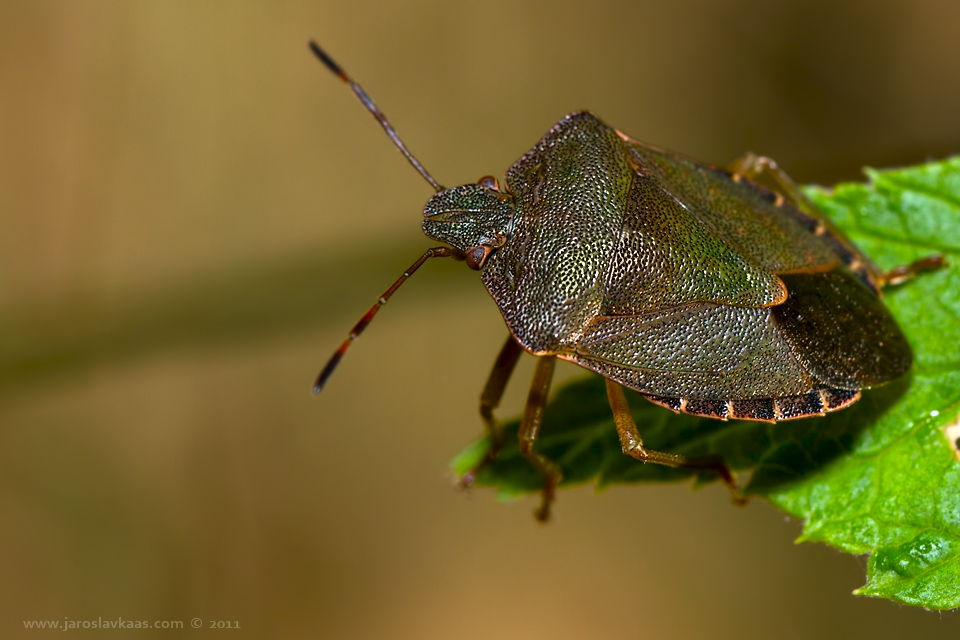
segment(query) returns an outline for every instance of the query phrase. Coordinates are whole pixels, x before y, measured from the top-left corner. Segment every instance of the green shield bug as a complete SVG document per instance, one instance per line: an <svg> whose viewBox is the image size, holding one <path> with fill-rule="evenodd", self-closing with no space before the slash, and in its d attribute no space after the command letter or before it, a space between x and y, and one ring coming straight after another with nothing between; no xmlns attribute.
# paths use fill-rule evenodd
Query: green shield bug
<svg viewBox="0 0 960 640"><path fill-rule="evenodd" d="M481 272L481 279L503 315L509 333L480 397L480 413L493 442L488 461L496 455L503 438L493 414L522 350L538 357L519 432L520 451L545 479L538 519L546 520L562 471L534 449L557 357L602 374L624 453L644 462L715 471L737 496L735 480L720 458L694 458L646 449L626 403L624 385L672 411L719 419L778 421L817 416L849 406L867 389L897 379L911 367L912 349L882 300L881 288L943 264L938 255L885 274L846 238L770 159L749 155L727 170L634 140L585 111L568 114L508 170L503 188L493 176L447 190L439 185L407 149L370 97L313 41L310 49L332 72L345 81L435 192L423 208L423 233L445 245L428 249L378 300L359 321L320 374L313 389L319 393L347 349L399 286L429 258L452 257ZM469 485L478 469L462 478Z"/></svg>

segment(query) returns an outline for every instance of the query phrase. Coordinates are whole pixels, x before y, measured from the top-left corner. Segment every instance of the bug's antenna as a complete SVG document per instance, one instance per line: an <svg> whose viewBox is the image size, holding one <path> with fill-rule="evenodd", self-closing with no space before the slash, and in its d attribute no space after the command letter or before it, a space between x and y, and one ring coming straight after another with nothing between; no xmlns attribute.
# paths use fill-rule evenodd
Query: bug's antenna
<svg viewBox="0 0 960 640"><path fill-rule="evenodd" d="M367 109L378 121L392 141L411 164L437 192L442 191L443 187L434 179L406 147L384 115L360 85L355 82L315 41L311 40L309 44L310 49L325 66L342 80L350 86L353 91Z"/></svg>
<svg viewBox="0 0 960 640"><path fill-rule="evenodd" d="M379 310L405 281L430 258L449 257L462 260L464 256L463 252L453 248L440 246L429 249L400 276L380 297L377 301L356 324L346 339L331 357L317 378L313 390L315 394L320 392L351 344L364 330Z"/></svg>

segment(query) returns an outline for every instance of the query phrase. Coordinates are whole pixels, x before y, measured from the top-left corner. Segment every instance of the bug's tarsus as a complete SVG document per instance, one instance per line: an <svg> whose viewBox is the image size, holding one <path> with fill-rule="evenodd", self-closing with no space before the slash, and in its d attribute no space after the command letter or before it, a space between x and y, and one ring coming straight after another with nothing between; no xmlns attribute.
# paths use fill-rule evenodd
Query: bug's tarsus
<svg viewBox="0 0 960 640"><path fill-rule="evenodd" d="M313 388L314 393L320 393L331 375L351 344L365 329L379 310L389 299L398 288L430 258L447 257L463 260L463 253L456 249L448 247L435 247L429 249L418 259L379 297L377 301L361 318L353 328L348 336L331 357L317 378Z"/></svg>
<svg viewBox="0 0 960 640"><path fill-rule="evenodd" d="M638 429L632 415L622 385L606 377L606 383L608 398L613 414L615 423L624 453L638 460L678 468L708 470L716 472L731 492L734 502L739 505L745 505L749 498L742 494L736 479L721 458L714 456L685 456L648 449L644 446Z"/></svg>
<svg viewBox="0 0 960 640"><path fill-rule="evenodd" d="M386 117L360 85L355 82L315 41L311 40L308 46L318 59L332 72L349 85L368 111L373 115L393 142L410 163L437 192L442 191L443 187L434 179L406 147Z"/></svg>
<svg viewBox="0 0 960 640"><path fill-rule="evenodd" d="M919 259L909 264L895 268L883 274L881 278L881 286L885 287L890 286L897 286L911 279L921 273L935 271L948 266L944 255L936 254Z"/></svg>

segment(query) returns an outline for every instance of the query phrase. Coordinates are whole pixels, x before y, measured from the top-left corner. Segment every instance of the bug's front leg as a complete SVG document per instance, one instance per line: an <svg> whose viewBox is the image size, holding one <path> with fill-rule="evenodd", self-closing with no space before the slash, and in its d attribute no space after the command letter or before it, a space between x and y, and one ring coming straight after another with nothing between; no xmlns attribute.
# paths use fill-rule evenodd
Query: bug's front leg
<svg viewBox="0 0 960 640"><path fill-rule="evenodd" d="M522 351L521 345L509 334L496 360L482 392L480 400L480 413L491 441L491 446L485 458L461 477L461 486L468 487L472 485L479 472L494 460L503 444L503 434L502 429L492 413L499 405L507 384Z"/></svg>
<svg viewBox="0 0 960 640"><path fill-rule="evenodd" d="M541 507L534 513L537 520L544 522L549 519L551 504L554 498L556 487L562 479L562 473L559 467L544 456L532 450L539 433L555 364L556 356L540 356L537 360L533 379L519 430L519 450L544 478Z"/></svg>
<svg viewBox="0 0 960 640"><path fill-rule="evenodd" d="M622 386L608 378L606 382L608 396L623 451L637 460L678 468L713 470L719 474L724 483L730 490L737 503L743 504L747 501L742 495L735 479L721 458L713 456L691 457L651 450L644 447L642 440L629 408Z"/></svg>

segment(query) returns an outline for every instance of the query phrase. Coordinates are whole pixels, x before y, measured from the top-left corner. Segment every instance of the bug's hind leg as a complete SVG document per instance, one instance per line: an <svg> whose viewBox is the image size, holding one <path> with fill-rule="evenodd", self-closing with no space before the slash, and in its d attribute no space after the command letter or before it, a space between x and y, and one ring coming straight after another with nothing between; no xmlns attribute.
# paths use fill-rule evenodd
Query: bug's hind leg
<svg viewBox="0 0 960 640"><path fill-rule="evenodd" d="M542 423L542 419L556 360L556 356L541 356L537 360L533 379L525 407L518 435L520 452L540 473L544 480L541 505L535 512L536 519L545 523L549 518L551 504L554 498L556 487L563 478L560 468L544 456L533 450Z"/></svg>
<svg viewBox="0 0 960 640"><path fill-rule="evenodd" d="M825 230L833 234L851 255L845 261L852 270L879 292L880 288L898 285L911 279L921 273L937 270L947 265L943 255L933 255L919 259L908 265L901 266L884 273L863 254L846 240L844 236L835 226L804 193L786 172L771 158L750 153L734 162L728 169L735 174L738 174L774 190L795 206L818 221L820 225L816 232L821 233Z"/></svg>
<svg viewBox="0 0 960 640"><path fill-rule="evenodd" d="M498 407L510 377L522 352L522 348L511 335L509 335L496 360L482 392L480 400L480 413L485 425L491 444L490 448L486 456L478 464L463 475L460 480L461 486L468 487L472 485L478 473L495 459L503 444L503 433L501 427L492 412Z"/></svg>
<svg viewBox="0 0 960 640"><path fill-rule="evenodd" d="M740 491L735 479L721 458L713 456L691 457L651 450L644 447L642 440L629 408L622 385L606 378L607 393L624 453L638 460L678 468L713 470L717 473L733 495L735 501L741 504L746 502Z"/></svg>

